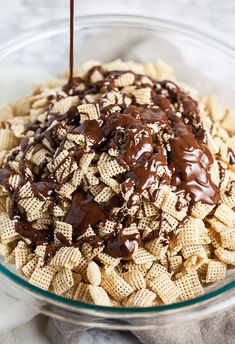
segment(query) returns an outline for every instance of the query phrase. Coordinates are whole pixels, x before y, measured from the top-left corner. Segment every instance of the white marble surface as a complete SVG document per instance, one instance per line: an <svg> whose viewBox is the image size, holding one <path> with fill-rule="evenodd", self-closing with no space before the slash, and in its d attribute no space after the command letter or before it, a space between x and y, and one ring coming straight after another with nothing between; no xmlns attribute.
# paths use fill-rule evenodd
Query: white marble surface
<svg viewBox="0 0 235 344"><path fill-rule="evenodd" d="M107 13L126 13L148 15L166 19L172 19L178 22L182 22L210 33L226 41L235 45L235 27L234 23L235 13L235 1L231 0L170 0L86 0L88 1L75 0L76 4L76 14ZM69 0L42 0L38 1L32 0L14 0L8 1L4 0L0 0L0 38L5 38L15 34L19 31L54 19L65 18L68 14L68 5Z"/></svg>
<svg viewBox="0 0 235 344"><path fill-rule="evenodd" d="M227 42L231 45L235 46L235 27L234 23L235 15L235 1L231 0L156 0L87 0L83 2L79 0L76 0L76 14L105 13L128 13L154 16L166 19L172 19L178 22L182 22L205 31ZM12 37L20 31L51 20L61 18L67 17L68 13L68 4L69 0L42 0L38 1L32 0L0 0L0 40ZM16 344L20 343L29 344L48 344L49 342L44 331L47 321L46 317L42 316L38 316L26 324L10 332L0 336L0 343L9 344ZM124 344L139 343L134 337L125 333L117 333L93 330L85 335L79 342L81 344L116 344L120 343Z"/></svg>

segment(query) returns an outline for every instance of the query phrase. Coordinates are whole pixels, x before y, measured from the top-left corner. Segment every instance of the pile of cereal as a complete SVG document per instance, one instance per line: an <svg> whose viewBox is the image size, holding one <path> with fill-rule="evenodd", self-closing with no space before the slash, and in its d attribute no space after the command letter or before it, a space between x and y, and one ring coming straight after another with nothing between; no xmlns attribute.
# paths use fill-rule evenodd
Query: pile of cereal
<svg viewBox="0 0 235 344"><path fill-rule="evenodd" d="M87 63L70 84L62 79L49 81L44 85L37 86L31 95L1 108L0 113L0 252L34 285L75 300L108 306L144 307L172 303L193 298L203 294L207 285L224 279L228 269L235 265L235 140L232 130L235 126L235 111L220 104L212 97L193 99L194 90L181 83L176 82L171 68L162 62L142 64L117 60L107 64Z"/></svg>

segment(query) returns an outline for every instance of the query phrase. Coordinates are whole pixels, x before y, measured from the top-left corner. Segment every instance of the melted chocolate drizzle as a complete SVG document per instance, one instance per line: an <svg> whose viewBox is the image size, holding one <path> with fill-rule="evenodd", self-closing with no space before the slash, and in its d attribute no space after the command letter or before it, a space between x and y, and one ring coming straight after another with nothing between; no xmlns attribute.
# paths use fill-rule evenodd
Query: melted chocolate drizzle
<svg viewBox="0 0 235 344"><path fill-rule="evenodd" d="M172 185L176 186L178 190L185 190L192 198L195 203L201 201L209 204L217 204L220 200L220 192L218 188L211 179L210 170L213 163L213 158L208 148L197 140L193 134L190 126L185 124L181 118L171 114L170 117L172 121L175 135L171 142L172 151L170 158L170 166L173 172Z"/></svg>
<svg viewBox="0 0 235 344"><path fill-rule="evenodd" d="M72 84L73 80L74 59L74 0L70 0L70 54L69 63L70 61L69 68L69 78L68 83L71 84Z"/></svg>
<svg viewBox="0 0 235 344"><path fill-rule="evenodd" d="M123 234L122 230L119 230L119 231L112 233L109 234L104 237L105 248L104 251L106 253L112 257L117 258L130 258L132 255L135 249L135 242L140 242L140 233L136 233L128 235Z"/></svg>
<svg viewBox="0 0 235 344"><path fill-rule="evenodd" d="M0 169L0 185L2 185L10 194L11 192L11 191L9 183L9 179L13 173L10 169L6 167L7 168L4 168Z"/></svg>
<svg viewBox="0 0 235 344"><path fill-rule="evenodd" d="M80 236L87 229L89 225L92 226L96 225L100 221L105 219L105 213L100 207L98 203L94 201L93 196L82 191L79 191L74 194L71 207L66 216L64 221L72 225L73 227L73 233L74 237Z"/></svg>
<svg viewBox="0 0 235 344"><path fill-rule="evenodd" d="M228 150L228 154L229 162L232 166L233 165L235 164L235 153L229 146Z"/></svg>

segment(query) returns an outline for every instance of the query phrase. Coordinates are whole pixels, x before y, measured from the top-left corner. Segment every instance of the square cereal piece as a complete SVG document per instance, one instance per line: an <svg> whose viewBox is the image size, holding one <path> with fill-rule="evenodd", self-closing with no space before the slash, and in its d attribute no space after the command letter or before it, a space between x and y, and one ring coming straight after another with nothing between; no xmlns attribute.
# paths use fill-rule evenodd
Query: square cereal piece
<svg viewBox="0 0 235 344"><path fill-rule="evenodd" d="M218 248L222 246L220 233L217 232L213 229L215 228L210 227L208 230L208 234L210 238L211 244L216 248Z"/></svg>
<svg viewBox="0 0 235 344"><path fill-rule="evenodd" d="M70 200L72 199L72 195L74 191L75 191L77 187L73 185L70 183L65 183L61 185L57 190L58 194L64 198L70 199Z"/></svg>
<svg viewBox="0 0 235 344"><path fill-rule="evenodd" d="M76 187L80 186L85 174L84 171L83 171L79 168L75 171L74 172L71 180L71 184L75 187L78 188Z"/></svg>
<svg viewBox="0 0 235 344"><path fill-rule="evenodd" d="M79 264L81 257L81 253L79 249L80 248L72 247L61 247L56 253L54 257L51 259L50 264L50 265L55 267L58 268L65 268L72 269L79 265Z"/></svg>
<svg viewBox="0 0 235 344"><path fill-rule="evenodd" d="M99 224L98 227L99 232L99 236L103 237L108 234L112 233L115 229L117 225L117 223L113 221L107 220L104 222Z"/></svg>
<svg viewBox="0 0 235 344"><path fill-rule="evenodd" d="M138 223L138 230L145 230L146 228L146 227L150 226L151 223L153 219L151 217L147 217L143 216L145 217L141 217Z"/></svg>
<svg viewBox="0 0 235 344"><path fill-rule="evenodd" d="M150 87L143 87L145 88L140 88L133 91L133 93L132 93L135 98L136 103L141 105L150 104L152 103L152 98L151 93L152 91Z"/></svg>
<svg viewBox="0 0 235 344"><path fill-rule="evenodd" d="M3 151L8 151L15 147L19 144L19 140L18 140L10 129L6 129L0 128L0 150Z"/></svg>
<svg viewBox="0 0 235 344"><path fill-rule="evenodd" d="M227 265L223 262L216 260L209 259L207 267L206 279L206 283L212 283L225 279L227 267Z"/></svg>
<svg viewBox="0 0 235 344"><path fill-rule="evenodd" d="M184 265L185 270L190 273L191 272L195 271L207 261L207 258L198 256L196 255L192 255L185 261L183 265Z"/></svg>
<svg viewBox="0 0 235 344"><path fill-rule="evenodd" d="M123 229L122 233L125 235L139 234L138 227L137 229L137 224L135 223L131 223L130 226Z"/></svg>
<svg viewBox="0 0 235 344"><path fill-rule="evenodd" d="M44 148L43 148L39 150L35 152L34 152L31 158L31 160L34 164L38 166L42 163L46 161L51 161L51 155L50 151Z"/></svg>
<svg viewBox="0 0 235 344"><path fill-rule="evenodd" d="M10 176L9 181L10 188L13 190L15 190L19 187L21 182L21 178L20 175L14 174Z"/></svg>
<svg viewBox="0 0 235 344"><path fill-rule="evenodd" d="M95 197L96 196L103 190L104 186L105 185L101 182L100 181L98 185L91 185L89 188L90 193Z"/></svg>
<svg viewBox="0 0 235 344"><path fill-rule="evenodd" d="M42 258L44 260L45 255L47 247L47 244L43 244L36 246L35 250L34 251L34 252L38 258Z"/></svg>
<svg viewBox="0 0 235 344"><path fill-rule="evenodd" d="M94 248L91 244L87 243L84 243L81 248L81 251L84 256L88 261L91 260L97 256L98 256L98 254L102 252L104 248L104 245L102 245L98 247Z"/></svg>
<svg viewBox="0 0 235 344"><path fill-rule="evenodd" d="M145 277L146 282L147 286L153 281L154 281L156 277L157 277L163 273L167 273L167 268L158 263L153 263L153 264L148 272Z"/></svg>
<svg viewBox="0 0 235 344"><path fill-rule="evenodd" d="M61 295L70 289L74 284L73 274L71 270L66 268L61 270L55 275L55 276L52 281L52 283L53 289L56 294Z"/></svg>
<svg viewBox="0 0 235 344"><path fill-rule="evenodd" d="M27 220L30 222L36 221L43 218L48 214L44 213L46 212L45 205L46 204L45 201L41 201L36 198L30 198L24 204L28 209L26 210L27 216ZM23 202L21 201L19 203L21 206ZM26 204L27 202L27 206Z"/></svg>
<svg viewBox="0 0 235 344"><path fill-rule="evenodd" d="M99 185L100 181L98 177L96 175L98 171L97 167L91 166L88 169L87 173L86 171L86 179L90 186L91 185Z"/></svg>
<svg viewBox="0 0 235 344"><path fill-rule="evenodd" d="M57 236L59 233L63 235L68 241L72 241L73 229L72 225L69 224L64 222L58 221L55 222L54 235L54 242L59 245L60 241Z"/></svg>
<svg viewBox="0 0 235 344"><path fill-rule="evenodd" d="M143 203L145 216L148 218L154 216L158 215L159 213L159 209L152 203L147 200L144 200Z"/></svg>
<svg viewBox="0 0 235 344"><path fill-rule="evenodd" d="M102 203L107 202L112 198L113 195L114 197L114 192L111 187L107 186L102 189L102 190L99 194L95 196L94 200L98 203Z"/></svg>
<svg viewBox="0 0 235 344"><path fill-rule="evenodd" d="M36 268L33 272L29 280L30 283L42 289L47 290L48 290L50 286L54 276L57 270L55 267L49 266L46 266L42 267L36 267Z"/></svg>
<svg viewBox="0 0 235 344"><path fill-rule="evenodd" d="M23 269L21 269L23 273L26 277L27 279L31 279L30 278L33 272L36 268L38 264L38 257L34 255L22 268Z"/></svg>
<svg viewBox="0 0 235 344"><path fill-rule="evenodd" d="M178 195L171 191L165 196L161 209L163 210L163 211L169 214L178 220L181 221L184 219L187 214L188 208L187 202L186 200L182 198L182 200ZM177 204L180 203L180 206L181 210L177 210Z"/></svg>
<svg viewBox="0 0 235 344"><path fill-rule="evenodd" d="M174 303L178 298L180 294L180 290L179 289L174 282L170 278L168 273L163 273L159 275L151 282L149 284L150 289L154 291L161 299L165 304L167 304Z"/></svg>
<svg viewBox="0 0 235 344"><path fill-rule="evenodd" d="M221 121L224 117L226 112L226 108L219 103L217 99L213 96L209 96L207 99L207 108L211 117L212 117L213 121L218 122L216 121Z"/></svg>
<svg viewBox="0 0 235 344"><path fill-rule="evenodd" d="M87 303L93 303L93 300L90 293L89 288L89 284L88 284L81 282L80 282L77 288L74 296L74 300L78 300Z"/></svg>
<svg viewBox="0 0 235 344"><path fill-rule="evenodd" d="M88 150L90 151L84 153L80 159L79 164L79 166L84 173L86 174L88 171L88 169L91 163L95 156L95 151L91 150Z"/></svg>
<svg viewBox="0 0 235 344"><path fill-rule="evenodd" d="M175 273L179 272L180 269L182 269L183 263L183 261L182 256L178 255L174 256L168 258L170 271Z"/></svg>
<svg viewBox="0 0 235 344"><path fill-rule="evenodd" d="M220 247L216 249L214 253L219 259L221 261L229 265L231 265L235 266L235 251L231 251L224 249L221 247Z"/></svg>
<svg viewBox="0 0 235 344"><path fill-rule="evenodd" d="M171 190L169 186L165 185L163 185L159 190L157 193L157 198L155 202L154 203L155 206L161 209L165 198Z"/></svg>
<svg viewBox="0 0 235 344"><path fill-rule="evenodd" d="M15 255L15 263L16 269L21 270L24 265L26 265L28 258L30 254L30 250L27 245L24 241L19 241L14 251Z"/></svg>
<svg viewBox="0 0 235 344"><path fill-rule="evenodd" d="M13 249L11 246L12 245L7 244L4 244L0 243L0 255L1 255L5 257L9 256L12 253Z"/></svg>
<svg viewBox="0 0 235 344"><path fill-rule="evenodd" d="M208 129L206 132L207 141L208 145L208 147L210 151L213 155L218 154L220 149L219 150L219 146L218 143L214 139Z"/></svg>
<svg viewBox="0 0 235 344"><path fill-rule="evenodd" d="M137 265L132 261L131 261L126 264L125 263L124 271L130 271L137 270L141 272L145 275L146 275L146 274L149 270L151 267L153 263L154 262L149 262L142 264Z"/></svg>
<svg viewBox="0 0 235 344"><path fill-rule="evenodd" d="M116 194L120 194L121 190L119 182L114 179L115 178L105 177L103 180L101 177L101 181L108 186L110 186L112 189Z"/></svg>
<svg viewBox="0 0 235 344"><path fill-rule="evenodd" d="M145 246L146 249L158 259L160 259L160 256L161 250L163 246L158 237L157 239L155 239L146 243Z"/></svg>
<svg viewBox="0 0 235 344"><path fill-rule="evenodd" d="M116 78L115 77L114 83L116 87L121 88L133 85L135 81L135 76L134 74L130 72L127 72L120 75Z"/></svg>
<svg viewBox="0 0 235 344"><path fill-rule="evenodd" d="M193 207L192 210L192 214L193 216L198 218L203 219L212 211L215 206L213 205L206 204L201 202L197 202Z"/></svg>
<svg viewBox="0 0 235 344"><path fill-rule="evenodd" d="M165 233L168 233L174 231L178 231L178 229L179 221L174 217L167 213L163 211L161 211L161 214L159 220L161 224L160 227L159 225L161 235Z"/></svg>
<svg viewBox="0 0 235 344"><path fill-rule="evenodd" d="M205 220L208 221L212 227L216 232L220 233L227 229L229 227L215 217L211 217L213 218L209 218Z"/></svg>
<svg viewBox="0 0 235 344"><path fill-rule="evenodd" d="M54 161L54 165L52 171L53 172L54 171L56 179L59 183L61 183L71 174L76 170L78 169L78 166L74 159L67 150L63 150L63 151L58 154L60 155L57 155Z"/></svg>
<svg viewBox="0 0 235 344"><path fill-rule="evenodd" d="M168 254L171 256L177 255L179 253L183 246L182 243L178 237L178 235L177 235L173 237L170 241L169 245Z"/></svg>
<svg viewBox="0 0 235 344"><path fill-rule="evenodd" d="M222 203L223 204L218 205L214 213L214 216L218 219L224 223L228 226L230 226L233 224L235 224L235 212L228 206Z"/></svg>
<svg viewBox="0 0 235 344"><path fill-rule="evenodd" d="M64 98L63 98L56 102L53 107L51 111L51 112L56 113L57 113L60 115L62 115L66 113L72 106L76 106L78 103L78 96L71 96Z"/></svg>
<svg viewBox="0 0 235 344"><path fill-rule="evenodd" d="M6 212L6 208L7 200L9 200L5 197L0 197L0 213L5 213Z"/></svg>
<svg viewBox="0 0 235 344"><path fill-rule="evenodd" d="M224 248L230 249L235 251L235 226L230 228L229 227L225 230L220 233L221 241L223 249Z"/></svg>
<svg viewBox="0 0 235 344"><path fill-rule="evenodd" d="M73 271L80 275L85 275L87 270L88 262L88 260L83 256L82 256L79 262L78 267L77 265L74 269L73 267Z"/></svg>
<svg viewBox="0 0 235 344"><path fill-rule="evenodd" d="M140 264L144 264L148 262L152 262L157 260L157 258L152 254L143 248L141 247L135 252L134 253L132 257L136 265Z"/></svg>
<svg viewBox="0 0 235 344"><path fill-rule="evenodd" d="M132 270L134 271L130 271L123 273L123 276L124 280L136 290L143 289L141 288L146 288L146 284L144 276L145 275L138 270Z"/></svg>
<svg viewBox="0 0 235 344"><path fill-rule="evenodd" d="M126 171L126 169L118 163L116 159L112 160L111 160L105 163L98 163L98 169L100 173L101 177L104 181L108 178L111 177L113 177L122 173Z"/></svg>
<svg viewBox="0 0 235 344"><path fill-rule="evenodd" d="M128 307L150 307L154 301L156 297L156 294L150 290L143 287L139 290L130 295L124 303L125 306Z"/></svg>
<svg viewBox="0 0 235 344"><path fill-rule="evenodd" d="M106 266L108 266L115 267L119 265L121 259L120 258L116 258L112 257L107 254L103 252L102 252L97 255L97 260L98 258L99 262Z"/></svg>
<svg viewBox="0 0 235 344"><path fill-rule="evenodd" d="M235 192L230 195L225 194L227 193L221 193L221 199L223 203L224 204L225 204L231 208L235 208Z"/></svg>
<svg viewBox="0 0 235 344"><path fill-rule="evenodd" d="M221 126L230 132L233 133L235 126L235 109L233 108L229 108L227 112L226 111L226 115L221 124L223 125Z"/></svg>
<svg viewBox="0 0 235 344"><path fill-rule="evenodd" d="M183 246L182 250L181 251L182 255L185 259L190 258L188 257L195 255L193 256L203 257L207 257L207 253L203 245L190 245L186 246Z"/></svg>
<svg viewBox="0 0 235 344"><path fill-rule="evenodd" d="M77 108L79 112L81 120L81 123L85 121L86 120L95 120L99 119L100 115L98 104L81 104L83 105L79 105Z"/></svg>
<svg viewBox="0 0 235 344"><path fill-rule="evenodd" d="M183 275L183 276L175 281L175 285L176 285L180 292L179 299L182 301L194 298L195 297L204 294L204 291L200 281L196 272L191 273Z"/></svg>
<svg viewBox="0 0 235 344"><path fill-rule="evenodd" d="M205 226L203 221L200 219L191 217L186 223L179 233L178 238L181 242L183 246L193 245L198 244L206 244L210 243L210 239L208 235L208 231Z"/></svg>
<svg viewBox="0 0 235 344"><path fill-rule="evenodd" d="M19 238L19 234L16 232L15 227L16 222L14 219L13 221L9 219L8 215L3 213L3 214L0 215L0 233L1 241L3 244L7 244L12 242Z"/></svg>
<svg viewBox="0 0 235 344"><path fill-rule="evenodd" d="M102 274L102 281L101 286L105 289L107 293L113 297L116 301L121 301L127 297L134 292L134 288L132 287L122 278L113 270L104 270Z"/></svg>

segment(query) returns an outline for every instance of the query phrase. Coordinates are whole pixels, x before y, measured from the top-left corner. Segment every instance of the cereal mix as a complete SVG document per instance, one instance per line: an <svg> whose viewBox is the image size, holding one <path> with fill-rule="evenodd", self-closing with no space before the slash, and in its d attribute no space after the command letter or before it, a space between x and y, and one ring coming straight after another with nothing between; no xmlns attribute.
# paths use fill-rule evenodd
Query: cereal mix
<svg viewBox="0 0 235 344"><path fill-rule="evenodd" d="M94 61L86 62L70 83L65 79L51 80L34 88L32 94L2 107L0 111L0 253L31 283L38 287L72 299L103 306L128 307L148 307L187 300L203 294L206 287L225 278L228 270L235 267L235 109L221 105L214 96L201 97L189 85L176 81L172 68L162 61L143 64L117 60L104 64Z"/></svg>

